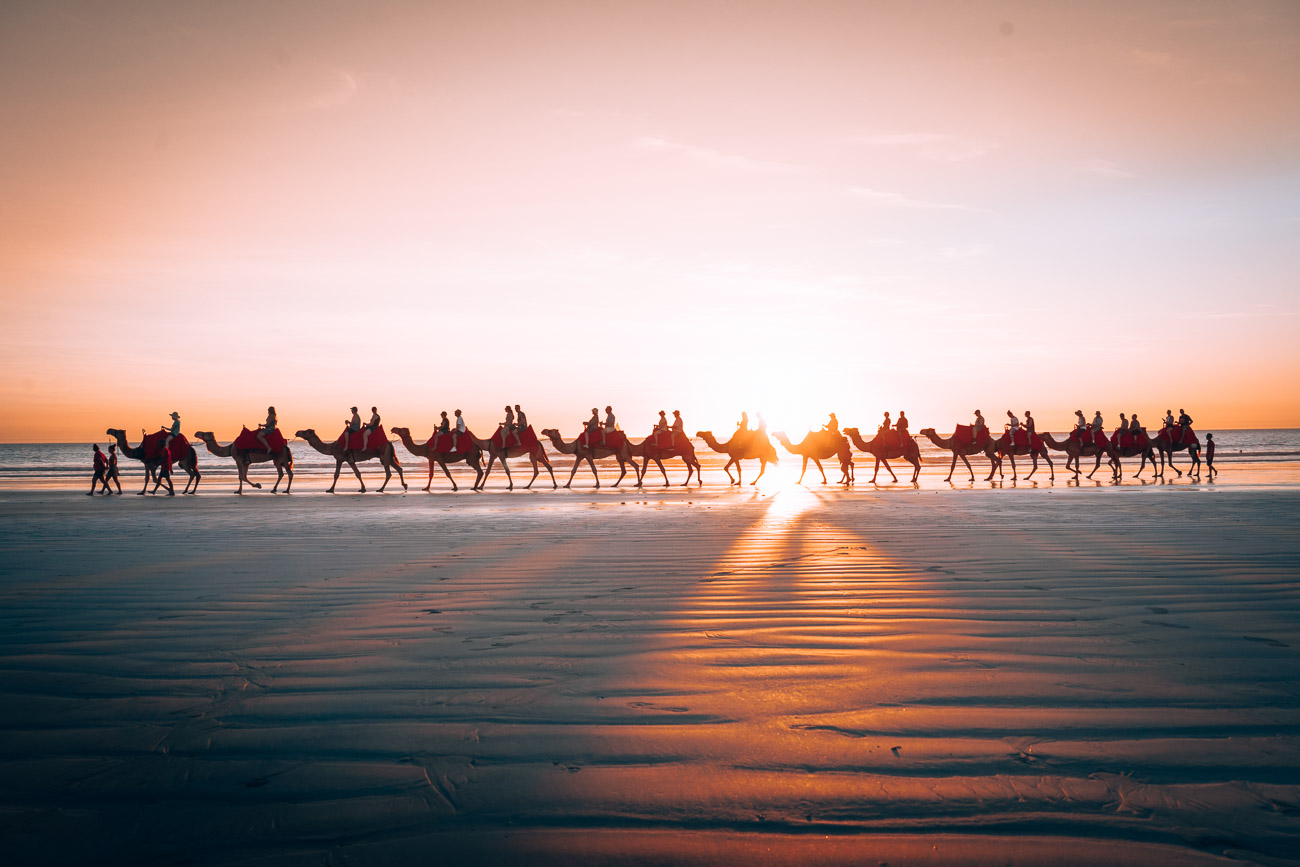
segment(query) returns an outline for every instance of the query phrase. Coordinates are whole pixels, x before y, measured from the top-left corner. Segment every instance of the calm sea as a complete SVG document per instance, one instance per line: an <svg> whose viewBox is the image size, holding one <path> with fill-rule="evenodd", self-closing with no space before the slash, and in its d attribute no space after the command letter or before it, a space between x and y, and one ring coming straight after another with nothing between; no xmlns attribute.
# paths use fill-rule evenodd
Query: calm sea
<svg viewBox="0 0 1300 867"><path fill-rule="evenodd" d="M1215 461L1223 469L1220 481L1291 482L1300 476L1300 429L1214 430L1217 447ZM74 489L90 482L92 460L91 443L64 443L56 444L0 444L0 488L59 487ZM294 442L296 485L315 491L327 486L334 469L333 461L301 442ZM233 460L210 455L200 443L199 459L204 491L227 489L237 481ZM923 462L922 483L941 481L947 473L950 457L919 437ZM726 482L721 469L726 459L697 440L696 447L708 485ZM398 443L397 450L412 488L423 487L427 479L427 462L410 454ZM120 464L124 489L142 484L141 464L122 457ZM568 478L573 458L557 454L547 447L560 484ZM377 462L360 465L368 487L377 487L384 478ZM873 463L870 456L854 452L859 483L870 478ZM797 475L800 461L776 445L782 461L778 472ZM526 483L532 472L525 460L514 460L511 469L517 484ZM250 477L271 486L276 476L268 464L255 466ZM609 485L617 476L617 463L610 459L600 462L602 484ZM680 459L664 463L674 484L683 480L686 471ZM458 483L472 483L473 474L462 466L451 468ZM339 490L355 490L355 480L345 466ZM971 459L978 479L987 474L987 466L982 459ZM443 490L449 487L440 469L435 471L434 490ZM590 473L584 466L575 478L575 484L591 485ZM505 479L498 469L493 472L489 487L505 487ZM1138 459L1126 460L1126 477L1137 471ZM839 476L839 468L826 465L827 476L833 483ZM646 482L663 481L652 463ZM746 467L745 481L751 480L758 467L750 462ZM893 469L904 479L906 464L895 460ZM1185 452L1177 457L1177 464L1185 470L1189 462ZM1064 462L1064 453L1052 453L1059 471ZM820 480L811 464L806 481ZM1029 462L1017 459L1023 475ZM1091 469L1092 461L1084 460L1084 471ZM1043 469L1034 481L1044 481ZM880 478L889 479L882 468ZM547 478L544 470L538 484ZM184 473L177 475L183 485Z"/></svg>

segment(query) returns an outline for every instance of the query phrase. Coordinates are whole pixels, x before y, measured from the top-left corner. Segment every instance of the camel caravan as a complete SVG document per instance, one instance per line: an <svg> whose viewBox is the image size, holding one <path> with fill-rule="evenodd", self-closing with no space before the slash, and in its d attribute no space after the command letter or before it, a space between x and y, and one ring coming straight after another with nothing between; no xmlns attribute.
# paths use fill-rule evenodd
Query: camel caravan
<svg viewBox="0 0 1300 867"><path fill-rule="evenodd" d="M533 474L523 489L530 489L544 468L555 490L559 485L545 446L574 459L564 487L569 489L583 464L591 470L597 489L602 485L596 460L614 458L620 469L615 488L631 473L642 488L651 461L659 468L665 486L671 484L663 461L681 460L688 471L682 485L703 484L701 465L678 410L670 422L663 410L647 436L638 442L626 436L608 405L603 420L596 407L575 438L567 441L557 428L543 429L539 439L519 405L505 406L505 418L490 437L481 440L470 431L459 408L451 419L445 411L430 437L419 440L408 427L393 427L397 440L389 440L376 406L365 424L355 406L337 438L326 441L312 428L297 430L294 437L335 461L334 476L327 493L334 493L344 466L355 476L363 494L367 489L359 464L377 460L386 474L378 492L385 492L395 472L403 491L408 489L396 444L429 464L425 492L432 489L436 467L441 469L455 492L460 489L448 466L461 463L475 472L472 490L481 492L498 462L506 475L508 491L514 489L509 460L527 458ZM934 428L923 428L918 434L952 457L946 482L950 482L960 459L974 483L973 456L989 463L988 481L1005 479L1004 461L1009 461L1012 481L1019 480L1016 457L1031 459L1028 481L1038 472L1040 458L1054 481L1053 452L1066 452L1065 470L1079 480L1082 458L1094 458L1090 480L1106 458L1113 480L1122 479L1122 458L1141 458L1135 479L1151 464L1153 477L1163 477L1166 466L1183 475L1173 460L1176 453L1186 450L1192 462L1188 475L1199 475L1201 445L1187 413L1167 411L1162 428L1151 436L1135 416L1120 415L1120 425L1108 435L1099 410L1090 422L1077 410L1075 428L1062 439L1038 431L1030 411L1021 419L1009 410L1000 436L995 437L978 409L971 425L956 425L951 436L940 436ZM921 467L920 449L904 412L894 422L887 411L873 438L865 440L856 426L841 430L834 412L822 429L810 432L797 444L782 430L769 435L762 417L753 429L745 412L726 442L705 429L694 435L712 451L728 456L723 469L731 486L742 486L744 462L758 461L759 472L749 483L754 486L780 457L771 439L802 461L800 485L812 461L825 484L830 484L822 462L836 460L842 472L837 484L855 483L854 451L868 455L875 461L870 483L875 484L882 465L894 483L899 480L889 462L902 460L912 466L911 484L917 484ZM90 493L117 479L117 453L143 463L146 477L138 495L162 490L174 496L173 465L188 474L182 494L196 494L201 478L196 449L180 431L179 413L172 412L172 424L142 438L140 446L131 447L122 429L109 428L116 447L107 458L95 446L95 476ZM263 488L248 475L255 464L270 464L278 473L270 493L290 492L295 475L292 448L279 430L275 408L269 406L266 420L223 446L209 430L194 433L211 455L234 460L240 495L246 487ZM1207 467L1214 474L1212 434L1207 451Z"/></svg>

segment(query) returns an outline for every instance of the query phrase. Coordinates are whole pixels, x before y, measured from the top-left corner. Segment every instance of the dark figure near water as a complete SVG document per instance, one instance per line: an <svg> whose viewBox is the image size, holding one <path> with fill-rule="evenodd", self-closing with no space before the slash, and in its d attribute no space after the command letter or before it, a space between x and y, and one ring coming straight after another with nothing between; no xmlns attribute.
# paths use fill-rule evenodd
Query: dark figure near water
<svg viewBox="0 0 1300 867"><path fill-rule="evenodd" d="M93 474L90 489L86 495L93 496L96 490L96 486L102 484L104 492L108 491L106 475L107 465L107 460L97 444L93 444Z"/></svg>
<svg viewBox="0 0 1300 867"><path fill-rule="evenodd" d="M115 486L118 494L121 496L122 492L119 480L117 445L116 443L110 443L107 460L107 467L104 485L105 489L105 493L112 493L107 489L110 482Z"/></svg>
<svg viewBox="0 0 1300 867"><path fill-rule="evenodd" d="M168 496L174 496L174 486L172 480L171 462L170 457L165 448L160 447L160 452L158 466L158 485L166 484L168 491Z"/></svg>
<svg viewBox="0 0 1300 867"><path fill-rule="evenodd" d="M1211 480L1217 474L1217 470L1214 466L1215 442L1212 433L1208 433L1206 437L1205 462L1208 476Z"/></svg>

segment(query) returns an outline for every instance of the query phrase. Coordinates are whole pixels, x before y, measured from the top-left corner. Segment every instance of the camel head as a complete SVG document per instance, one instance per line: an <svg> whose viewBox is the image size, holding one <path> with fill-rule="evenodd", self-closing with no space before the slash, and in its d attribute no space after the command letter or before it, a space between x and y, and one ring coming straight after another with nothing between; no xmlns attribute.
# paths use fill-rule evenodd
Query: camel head
<svg viewBox="0 0 1300 867"><path fill-rule="evenodd" d="M309 429L300 430L295 433L295 437L298 438L307 440L313 437L316 437L316 433L314 429L307 428Z"/></svg>
<svg viewBox="0 0 1300 867"><path fill-rule="evenodd" d="M389 429L391 432L400 436L409 436L410 432L409 428L401 427L393 427Z"/></svg>
<svg viewBox="0 0 1300 867"><path fill-rule="evenodd" d="M562 439L560 432L556 429L548 428L541 431L541 435L554 439Z"/></svg>
<svg viewBox="0 0 1300 867"><path fill-rule="evenodd" d="M929 437L937 436L937 431L933 428L922 428L919 432L921 435Z"/></svg>
<svg viewBox="0 0 1300 867"><path fill-rule="evenodd" d="M195 431L193 435L195 439L206 442L210 440L215 440L214 432L200 431Z"/></svg>

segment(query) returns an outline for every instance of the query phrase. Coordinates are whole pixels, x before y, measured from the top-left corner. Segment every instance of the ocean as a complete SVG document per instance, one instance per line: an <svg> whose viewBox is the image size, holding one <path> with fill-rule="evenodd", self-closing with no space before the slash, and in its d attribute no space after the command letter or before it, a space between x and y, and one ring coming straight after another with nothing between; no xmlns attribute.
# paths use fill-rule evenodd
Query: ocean
<svg viewBox="0 0 1300 867"><path fill-rule="evenodd" d="M1214 430L1217 447L1215 461L1222 469L1218 483L1291 484L1300 479L1300 429ZM0 444L0 489L65 487L71 490L88 484L92 473L91 443ZM300 441L294 441L295 486L314 491L326 488L334 470L334 461ZM233 460L211 455L200 442L198 448L203 493L231 489L237 478ZM948 472L950 456L919 436L922 459L922 487L941 483ZM722 468L727 459L697 440L695 445L708 485L725 484ZM427 481L427 462L408 453L399 442L396 448L412 489L422 488ZM786 479L797 478L801 461L777 445L782 464L768 473ZM119 463L124 491L143 482L140 463L123 457ZM559 483L567 481L573 459L546 446ZM369 490L382 483L382 470L375 461L359 465ZM869 480L874 459L856 451L854 458L859 485ZM517 486L526 483L532 472L527 460L515 459L510 466ZM268 463L253 467L250 478L265 483L268 491L276 475ZM599 462L603 487L617 479L617 461L607 459ZM678 485L686 474L681 460L665 461L671 482ZM458 484L468 487L473 482L473 473L460 464L451 467ZM901 460L890 462L902 483L910 479L910 466ZM355 491L355 479L345 465L338 490ZM585 464L574 478L575 486L589 487L593 481ZM978 483L988 472L987 463L980 457L971 459ZM436 467L432 490L451 490L445 476ZM1070 477L1061 473L1066 455L1052 451L1060 484ZM651 463L646 478L647 485L662 484L662 477ZM824 463L829 482L835 482L841 473L833 461ZM505 478L498 468L494 470L488 486L505 488ZM1139 459L1125 460L1125 482L1137 470ZM757 474L757 462L745 462L745 482ZM966 482L969 478L959 461L953 481ZM821 481L814 466L810 464L805 483ZM1177 465L1185 471L1190 462L1185 452L1176 456ZM1030 466L1028 458L1016 459L1022 477ZM1033 477L1036 483L1047 481L1045 466ZM1104 465L1093 480L1109 480ZM544 469L535 488L549 481ZM1092 469L1092 459L1084 459L1084 473ZM882 467L878 481L890 479ZM184 473L176 474L180 485L184 485ZM1003 468L1010 481L1010 464ZM1197 431L1203 443L1206 431ZM1178 477L1170 471L1167 480ZM99 443L106 450L108 440Z"/></svg>

